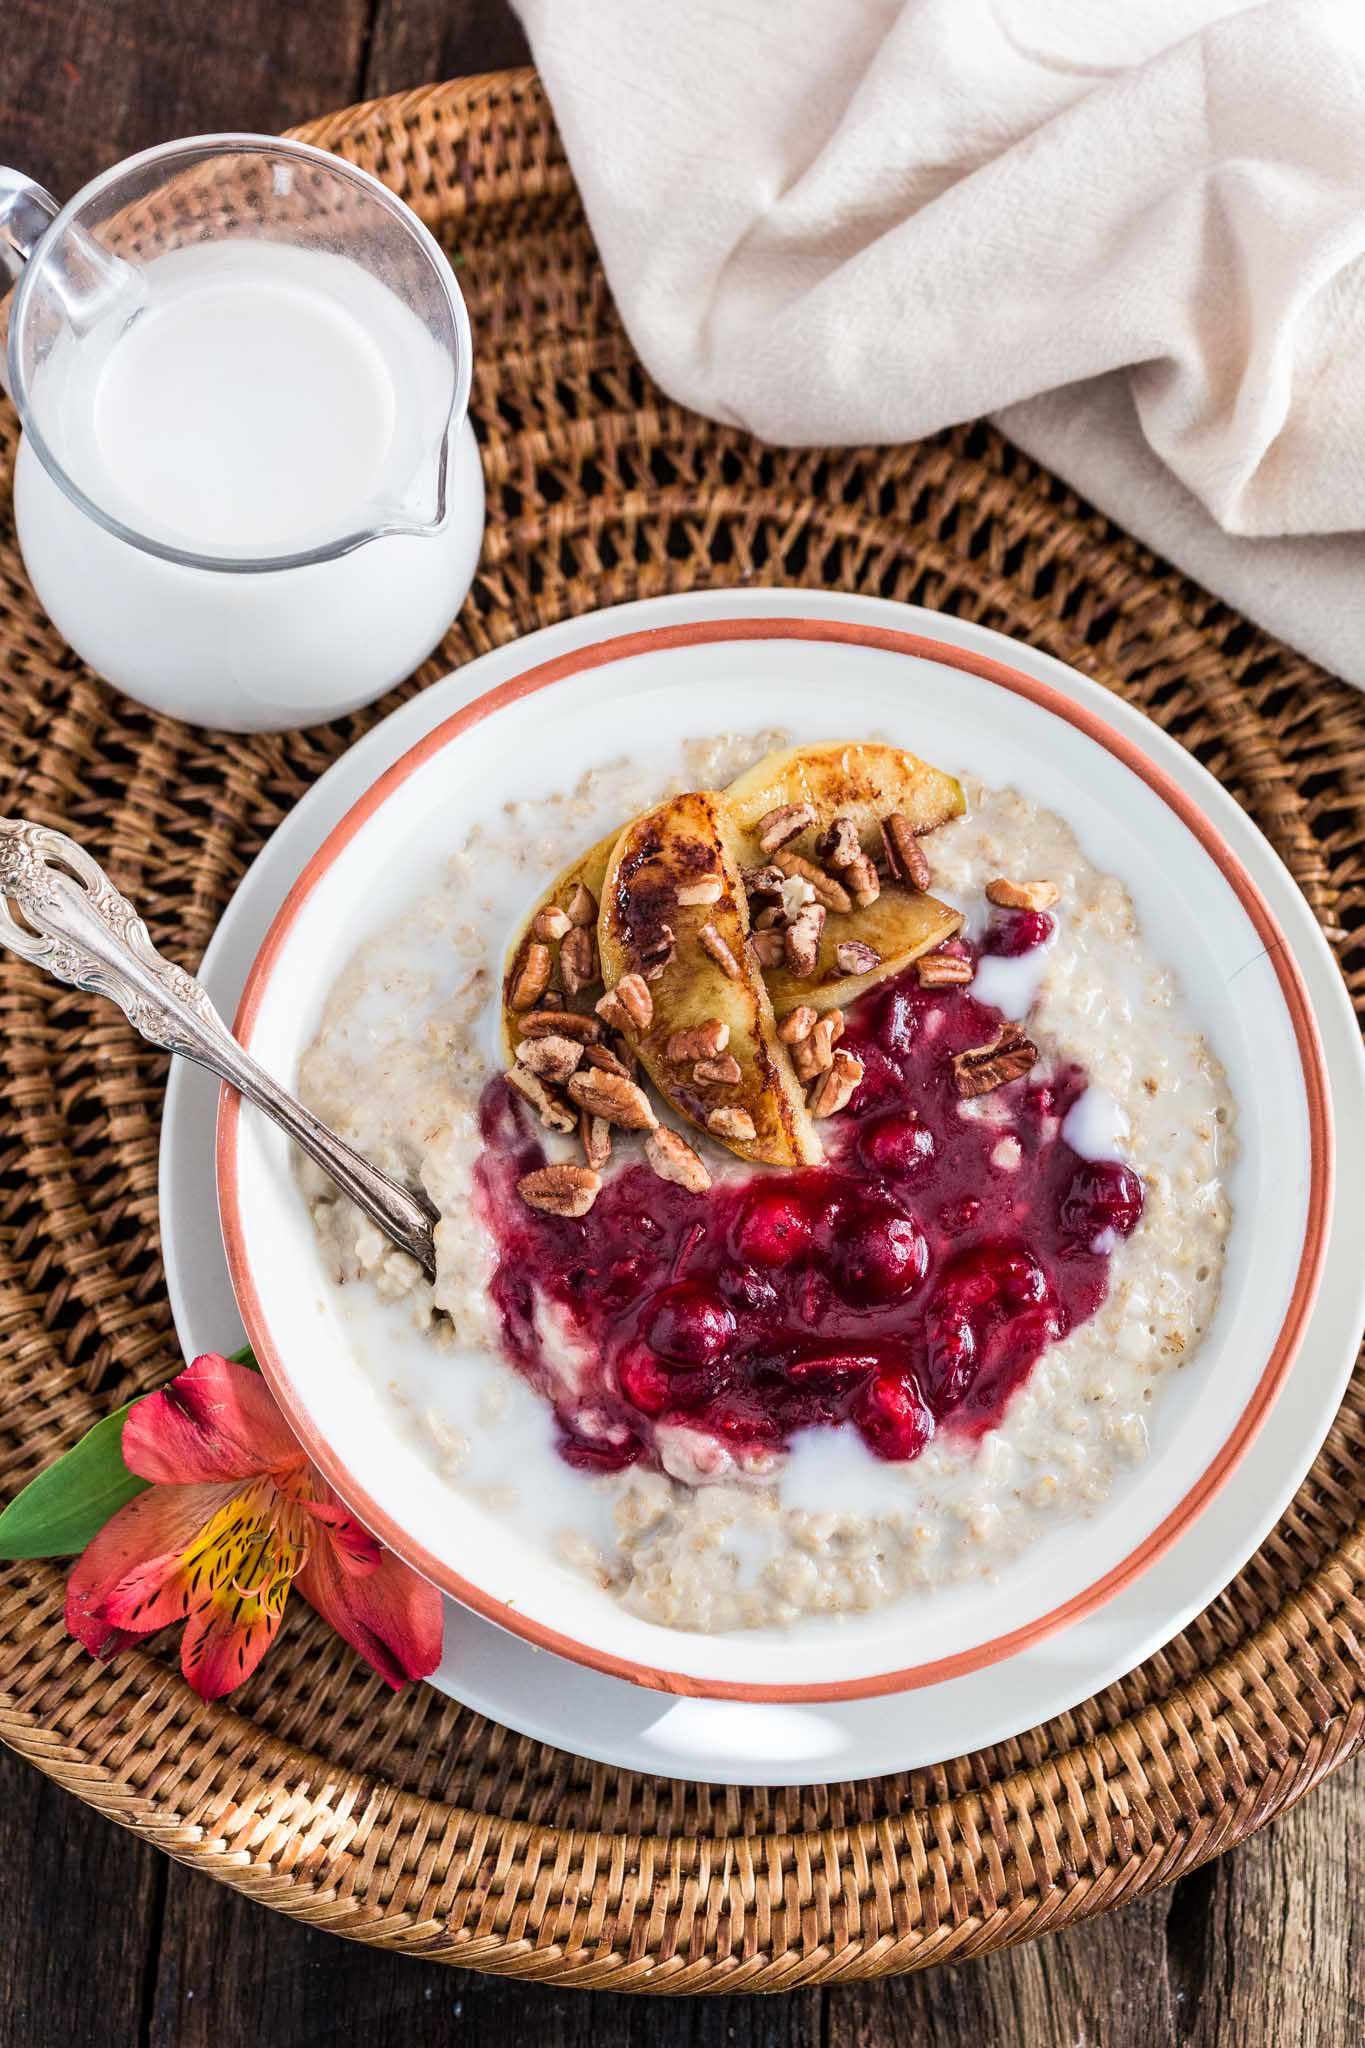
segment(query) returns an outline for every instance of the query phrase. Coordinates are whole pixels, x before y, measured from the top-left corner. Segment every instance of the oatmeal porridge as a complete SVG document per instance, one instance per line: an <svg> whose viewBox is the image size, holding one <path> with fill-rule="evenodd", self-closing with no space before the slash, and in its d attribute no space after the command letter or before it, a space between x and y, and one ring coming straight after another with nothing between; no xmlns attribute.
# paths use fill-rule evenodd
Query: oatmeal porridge
<svg viewBox="0 0 1365 2048"><path fill-rule="evenodd" d="M299 1077L304 1100L387 1173L425 1187L438 1211L434 1286L311 1165L299 1169L333 1277L345 1286L360 1350L449 1486L539 1532L550 1552L649 1620L692 1631L793 1624L997 1573L1040 1534L1094 1509L1144 1453L1162 1378L1189 1365L1216 1307L1229 1221L1234 1111L1223 1073L1165 968L1149 956L1125 887L1090 864L1065 821L1018 792L925 773L891 798L871 773L839 786L872 806L824 807L807 749L784 753L781 734L689 743L670 776L609 763L562 797L509 805L497 830L478 828L395 927L362 946L333 989Z"/></svg>

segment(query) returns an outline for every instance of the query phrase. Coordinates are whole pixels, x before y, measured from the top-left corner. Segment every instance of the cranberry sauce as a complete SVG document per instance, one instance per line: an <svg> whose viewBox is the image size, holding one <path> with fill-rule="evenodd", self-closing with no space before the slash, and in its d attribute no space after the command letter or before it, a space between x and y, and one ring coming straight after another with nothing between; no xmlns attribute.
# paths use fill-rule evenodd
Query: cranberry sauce
<svg viewBox="0 0 1365 2048"><path fill-rule="evenodd" d="M556 1406L564 1457L590 1470L659 1463L654 1431L672 1424L717 1440L742 1464L778 1448L799 1428L852 1423L876 1455L898 1461L916 1456L937 1428L990 1429L1045 1347L1094 1313L1107 1292L1109 1253L1141 1216L1142 1184L1129 1167L1083 1161L1060 1136L1061 1122L1086 1085L1080 1068L1026 1078L995 1092L965 1116L953 1085L951 1055L991 1040L1002 1019L961 987L921 990L913 973L870 993L850 1013L843 1042L864 1064L864 1078L846 1113L822 1126L828 1164L804 1171L727 1177L701 1195L659 1180L643 1162L608 1175L592 1210L579 1221L532 1211L516 1195L516 1180L545 1161L526 1109L499 1076L484 1091L478 1201L499 1250L492 1289L508 1354ZM566 1372L561 1345L550 1356L536 1297L555 1303L579 1362Z"/></svg>

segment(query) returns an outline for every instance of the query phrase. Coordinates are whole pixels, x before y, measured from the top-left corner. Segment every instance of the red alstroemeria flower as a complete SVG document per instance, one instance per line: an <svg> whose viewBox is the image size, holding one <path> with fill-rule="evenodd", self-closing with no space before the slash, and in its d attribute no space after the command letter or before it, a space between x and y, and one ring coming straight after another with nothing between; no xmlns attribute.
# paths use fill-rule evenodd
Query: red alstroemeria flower
<svg viewBox="0 0 1365 2048"><path fill-rule="evenodd" d="M442 1612L439 1592L398 1560L353 1519L303 1453L259 1373L212 1353L199 1356L163 1390L136 1403L123 1424L124 1463L152 1485L116 1513L84 1551L69 1577L66 1616L68 1630L97 1656L110 1656L137 1637L184 1619L181 1664L186 1680L205 1699L220 1697L251 1675L274 1636L292 1583L321 1615L395 1689L434 1670L441 1652Z"/></svg>

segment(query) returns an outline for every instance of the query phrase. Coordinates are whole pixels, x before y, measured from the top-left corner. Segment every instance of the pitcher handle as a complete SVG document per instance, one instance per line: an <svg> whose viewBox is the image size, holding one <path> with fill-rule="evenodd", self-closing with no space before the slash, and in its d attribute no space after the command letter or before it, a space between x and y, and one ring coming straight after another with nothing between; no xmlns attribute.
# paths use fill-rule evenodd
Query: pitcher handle
<svg viewBox="0 0 1365 2048"><path fill-rule="evenodd" d="M57 200L41 185L12 168L0 165L0 263L7 288L17 284L25 266L60 209Z"/></svg>

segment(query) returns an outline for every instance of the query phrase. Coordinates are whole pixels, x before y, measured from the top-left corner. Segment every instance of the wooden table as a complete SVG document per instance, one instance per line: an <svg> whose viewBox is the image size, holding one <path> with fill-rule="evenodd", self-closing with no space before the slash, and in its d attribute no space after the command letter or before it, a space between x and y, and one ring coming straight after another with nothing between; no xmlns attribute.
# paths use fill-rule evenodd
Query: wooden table
<svg viewBox="0 0 1365 2048"><path fill-rule="evenodd" d="M1365 2039L1365 1985L1355 1955L1365 1927L1365 1760L1337 1776L1270 1832L1164 1892L1071 1932L977 1963L897 1981L768 2000L642 2001L541 1989L374 1952L304 1928L188 1872L93 1814L12 1756L0 1755L0 2047L296 2048L346 2037L368 2048L453 2043L716 2048L872 2048L872 2044L971 2043L974 2048L1159 2048L1226 2043L1236 2048L1355 2048ZM111 6L107 0L7 0L0 58L0 158L46 181L62 197L119 156L170 137L227 128L273 131L357 99L525 61L526 44L505 0L163 0L160 6Z"/></svg>

